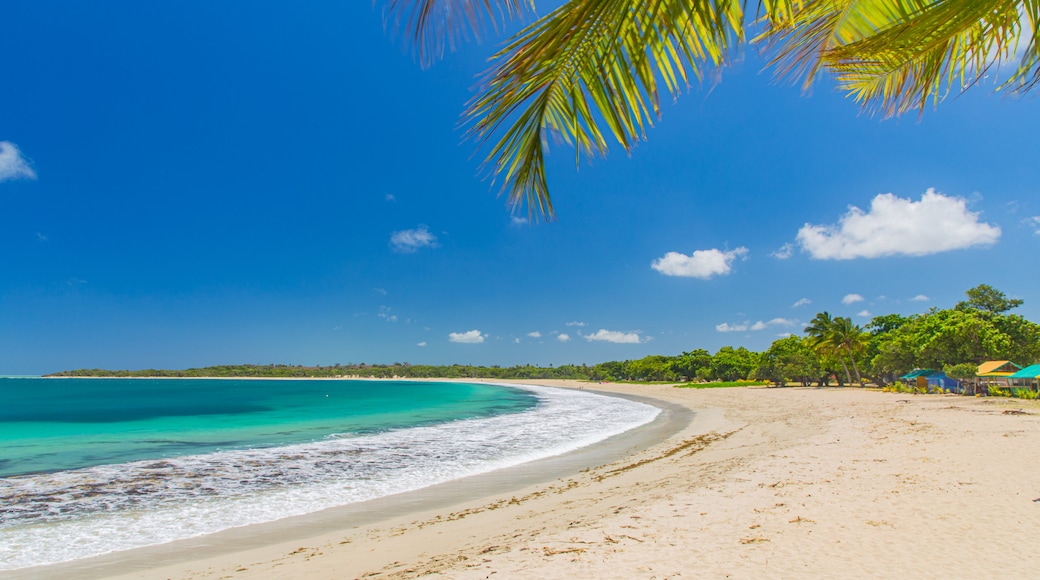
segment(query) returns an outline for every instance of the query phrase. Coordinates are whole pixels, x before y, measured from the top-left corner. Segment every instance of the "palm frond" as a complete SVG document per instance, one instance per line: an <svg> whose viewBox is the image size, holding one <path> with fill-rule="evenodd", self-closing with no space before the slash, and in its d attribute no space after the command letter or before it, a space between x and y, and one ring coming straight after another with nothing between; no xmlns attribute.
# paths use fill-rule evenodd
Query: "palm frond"
<svg viewBox="0 0 1040 580"><path fill-rule="evenodd" d="M892 116L914 109L923 110L929 102L937 102L953 89L963 89L975 84L994 68L1009 60L1023 31L1022 0L817 0L794 12L789 19L772 21L761 38L779 51L773 61L782 73L804 75L808 84L822 67L835 73L839 87L855 98L864 108Z"/></svg>
<svg viewBox="0 0 1040 580"><path fill-rule="evenodd" d="M728 46L742 35L742 8L739 0L571 0L525 29L492 58L493 65L482 83L481 93L469 105L465 115L470 125L470 136L482 143L500 133L485 162L501 183L514 209L526 204L529 214L552 220L554 213L546 182L545 159L549 135L574 147L576 158L607 153L607 133L628 151L640 140L659 114L661 88L675 96L688 84L690 75L700 76L703 64L722 64Z"/></svg>
<svg viewBox="0 0 1040 580"><path fill-rule="evenodd" d="M1023 0L1021 7L1023 29L1021 37L1027 41L1022 49L1017 70L1002 87L1021 93L1031 90L1040 84L1040 0Z"/></svg>
<svg viewBox="0 0 1040 580"><path fill-rule="evenodd" d="M471 36L479 39L482 31L489 25L497 31L504 22L534 11L534 0L387 0L384 7L384 24L395 34L406 34L421 63L426 65L443 56L445 49L454 50L456 43Z"/></svg>

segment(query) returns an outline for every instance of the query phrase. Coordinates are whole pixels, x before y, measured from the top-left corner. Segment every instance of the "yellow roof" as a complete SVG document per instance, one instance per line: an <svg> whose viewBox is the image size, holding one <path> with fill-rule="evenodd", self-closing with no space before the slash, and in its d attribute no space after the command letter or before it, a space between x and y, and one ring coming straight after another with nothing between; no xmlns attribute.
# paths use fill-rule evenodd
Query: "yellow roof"
<svg viewBox="0 0 1040 580"><path fill-rule="evenodd" d="M977 372L977 376L1006 376L1018 371L1022 367L1010 361L1003 360L1001 361L988 361L979 365ZM1008 366L1011 368L1002 368Z"/></svg>

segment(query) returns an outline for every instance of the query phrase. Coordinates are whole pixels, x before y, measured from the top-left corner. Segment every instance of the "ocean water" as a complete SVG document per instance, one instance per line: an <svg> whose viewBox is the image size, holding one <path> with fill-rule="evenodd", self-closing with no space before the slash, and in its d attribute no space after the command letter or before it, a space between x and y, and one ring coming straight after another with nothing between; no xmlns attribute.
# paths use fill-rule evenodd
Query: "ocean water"
<svg viewBox="0 0 1040 580"><path fill-rule="evenodd" d="M133 379L18 379L0 379L0 571L53 563L207 534L233 527L266 522L420 488L574 450L652 421L659 411L652 406L581 391L481 384L373 381L281 381Z"/></svg>

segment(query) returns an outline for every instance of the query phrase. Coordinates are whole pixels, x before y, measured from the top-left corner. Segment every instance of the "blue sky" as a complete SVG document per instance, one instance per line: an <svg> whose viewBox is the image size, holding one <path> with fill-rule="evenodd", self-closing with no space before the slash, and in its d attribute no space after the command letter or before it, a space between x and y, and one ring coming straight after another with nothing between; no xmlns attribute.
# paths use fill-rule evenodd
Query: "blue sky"
<svg viewBox="0 0 1040 580"><path fill-rule="evenodd" d="M1027 302L1018 312L1040 321L1036 253L1040 246L1040 165L1035 157L1040 111L1036 98L1010 99L977 89L925 113L887 122L868 117L824 80L809 95L773 79L750 49L714 83L698 86L663 107L663 118L629 157L615 146L608 157L575 167L572 150L553 146L548 173L559 221L520 224L479 171L479 158L456 125L494 43L466 45L424 70L384 28L379 10L364 2L254 3L8 2L0 28L5 80L0 96L0 374L42 373L71 368L179 368L226 363L590 363L735 344L763 350L781 333L795 332L820 309L866 322L869 314L918 312L954 304L968 287L987 282Z"/></svg>

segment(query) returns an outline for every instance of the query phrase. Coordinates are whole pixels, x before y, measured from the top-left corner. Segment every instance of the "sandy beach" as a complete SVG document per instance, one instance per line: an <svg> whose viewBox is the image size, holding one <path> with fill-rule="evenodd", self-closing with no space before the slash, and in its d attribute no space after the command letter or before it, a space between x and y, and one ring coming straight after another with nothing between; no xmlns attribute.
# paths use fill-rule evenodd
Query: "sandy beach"
<svg viewBox="0 0 1040 580"><path fill-rule="evenodd" d="M561 477L482 497L458 497L443 505L396 513L391 509L361 525L304 527L258 543L231 542L146 569L107 569L122 578L636 578L886 577L1034 577L1040 564L1033 542L1040 532L1040 405L1022 400L902 395L854 389L751 388L690 390L654 385L588 385L584 388L648 397L696 412L695 419L665 439L615 461ZM577 387L578 382L524 381L531 384ZM28 576L56 575L61 569L26 571Z"/></svg>

